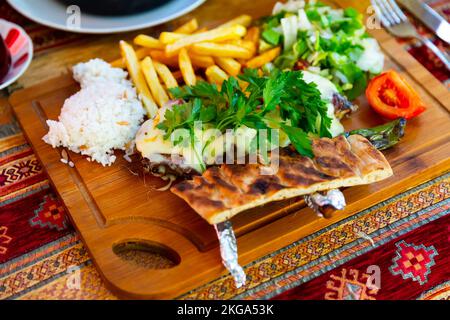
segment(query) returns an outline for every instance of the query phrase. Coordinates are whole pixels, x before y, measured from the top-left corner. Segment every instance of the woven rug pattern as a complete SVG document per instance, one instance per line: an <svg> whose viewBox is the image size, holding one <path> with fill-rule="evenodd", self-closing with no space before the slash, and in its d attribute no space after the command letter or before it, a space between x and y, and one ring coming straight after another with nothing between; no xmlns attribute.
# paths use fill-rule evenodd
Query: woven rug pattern
<svg viewBox="0 0 450 320"><path fill-rule="evenodd" d="M224 276L190 292L180 295L179 299L308 299L352 300L395 299L450 299L450 270L448 266L450 251L450 174L448 173L399 195L281 249L246 266L248 284L237 291L230 276ZM0 112L0 299L117 299L107 289L70 222L66 211L51 186L43 169L8 109ZM29 32L34 42L37 57L83 40L83 36L54 30L37 25L16 13L4 0L0 0L0 17L19 23ZM450 86L450 73L426 48L404 41L405 48L446 85ZM157 256L148 257L137 251L122 258L145 265L166 263ZM450 17L450 1L439 0L430 2L443 16ZM431 37L427 29L415 22L421 34ZM436 44L444 48L442 41L432 37Z"/></svg>

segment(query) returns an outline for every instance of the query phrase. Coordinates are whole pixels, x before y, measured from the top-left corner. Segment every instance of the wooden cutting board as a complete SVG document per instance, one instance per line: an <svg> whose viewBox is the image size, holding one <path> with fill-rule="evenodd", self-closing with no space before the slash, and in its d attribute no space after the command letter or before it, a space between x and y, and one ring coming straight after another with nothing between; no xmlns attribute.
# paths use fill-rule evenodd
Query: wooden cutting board
<svg viewBox="0 0 450 320"><path fill-rule="evenodd" d="M184 202L169 192L160 192L153 190L165 184L155 178L134 175L139 171L139 162L131 164L119 157L113 166L105 168L98 164L88 162L79 155L70 152L69 156L75 165L74 169L61 163L61 149L53 149L41 140L47 131L45 120L57 118L64 100L80 89L68 74L14 93L9 101L24 131L36 154L43 164L57 192L63 201L95 264L111 290L122 298L173 298L227 273L221 262L217 240L213 228L204 221ZM319 218L298 199L274 203L242 213L232 220L238 240L240 263L244 265L371 206L449 170L450 166L450 95L446 88L402 48L397 41L381 30L374 30L373 34L380 42L386 55L386 68L398 69L421 94L429 109L424 114L408 123L405 137L400 144L385 153L394 170L395 176L379 183L346 189L344 193L348 203L345 210L336 212L327 218ZM173 262L171 268L149 268L141 264L123 260L118 253L135 248L160 254ZM344 123L346 129L370 127L383 123L382 119L370 110L365 98L359 98L360 110ZM254 15L268 14L270 9L266 8Z"/></svg>

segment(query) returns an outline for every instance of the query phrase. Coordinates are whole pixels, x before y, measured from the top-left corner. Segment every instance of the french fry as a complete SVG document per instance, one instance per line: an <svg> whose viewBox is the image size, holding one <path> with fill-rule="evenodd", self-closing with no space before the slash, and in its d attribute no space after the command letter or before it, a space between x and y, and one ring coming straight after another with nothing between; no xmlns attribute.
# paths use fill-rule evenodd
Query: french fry
<svg viewBox="0 0 450 320"><path fill-rule="evenodd" d="M167 89L172 89L170 88L178 87L178 84L176 79L172 73L167 66L161 63L154 61L153 60L153 64L155 68L157 73L164 83Z"/></svg>
<svg viewBox="0 0 450 320"><path fill-rule="evenodd" d="M176 70L178 71L172 72L173 77L179 82L183 81L183 76L181 71L180 70Z"/></svg>
<svg viewBox="0 0 450 320"><path fill-rule="evenodd" d="M155 100L157 104L161 107L169 100L168 96L160 83L152 60L150 57L146 57L141 63L141 67L146 80L148 85Z"/></svg>
<svg viewBox="0 0 450 320"><path fill-rule="evenodd" d="M190 34L184 33L179 32L176 30L172 32L165 31L160 33L159 41L165 45L173 43L177 41L182 38L184 38ZM202 33L208 31L208 29L206 28L203 28L199 29L195 30L197 31L192 32L192 34L197 34Z"/></svg>
<svg viewBox="0 0 450 320"><path fill-rule="evenodd" d="M249 85L249 83L238 78L237 80L239 85L239 86L244 93L248 96L251 93L247 92L246 91L246 90Z"/></svg>
<svg viewBox="0 0 450 320"><path fill-rule="evenodd" d="M190 53L189 54L190 58L193 65L194 66L202 68L206 68L215 64L214 60L212 57L208 56L198 55Z"/></svg>
<svg viewBox="0 0 450 320"><path fill-rule="evenodd" d="M140 60L149 55L151 50L147 48L141 48L135 51L136 53L137 59ZM126 67L126 63L124 58L120 58L110 63L112 67L125 69Z"/></svg>
<svg viewBox="0 0 450 320"><path fill-rule="evenodd" d="M248 27L251 23L252 19L251 16L247 15L241 15L219 26L219 28L224 28L236 25L241 25L245 27Z"/></svg>
<svg viewBox="0 0 450 320"><path fill-rule="evenodd" d="M177 33L190 34L194 32L198 29L198 23L196 18L192 19L188 22L184 24L178 28L173 32Z"/></svg>
<svg viewBox="0 0 450 320"><path fill-rule="evenodd" d="M258 27L252 27L248 29L247 32L246 37L245 35L244 40L254 43L255 47L259 45L260 35L260 28Z"/></svg>
<svg viewBox="0 0 450 320"><path fill-rule="evenodd" d="M139 94L144 106L146 109L149 117L152 118L157 112L158 108L155 103L148 87L144 76L139 63L136 53L131 45L124 41L120 41L121 54L126 63L127 68L131 78Z"/></svg>
<svg viewBox="0 0 450 320"><path fill-rule="evenodd" d="M215 66L211 66L206 69L205 73L209 82L214 83L220 86L222 85L223 81L224 81L228 79L228 75L221 69L218 66L214 65Z"/></svg>
<svg viewBox="0 0 450 320"><path fill-rule="evenodd" d="M166 55L165 51L157 50L155 50L150 52L150 57L151 55L152 59L169 66L172 67L178 67L178 58L177 56L169 57Z"/></svg>
<svg viewBox="0 0 450 320"><path fill-rule="evenodd" d="M242 47L246 48L247 49L251 52L252 56L254 56L256 52L256 46L253 42L240 39L235 39L237 40L232 40L225 42L227 43Z"/></svg>
<svg viewBox="0 0 450 320"><path fill-rule="evenodd" d="M185 38L189 35L185 34L172 32L161 32L159 39L159 41L165 45L174 43L175 42L183 38Z"/></svg>
<svg viewBox="0 0 450 320"><path fill-rule="evenodd" d="M266 51L260 55L255 57L247 62L246 65L247 68L258 68L272 61L279 56L281 50L280 47L277 47Z"/></svg>
<svg viewBox="0 0 450 320"><path fill-rule="evenodd" d="M216 61L217 65L225 71L230 75L232 76L236 76L240 73L241 69L241 65L239 62L232 58L224 57L216 57L214 60Z"/></svg>
<svg viewBox="0 0 450 320"><path fill-rule="evenodd" d="M239 39L246 35L246 28L241 25L235 25L231 27L219 28L200 33L185 36L176 41L172 43L167 45L165 50L168 56L172 56L177 54L182 48L195 44L202 42L215 41L223 41L235 39Z"/></svg>
<svg viewBox="0 0 450 320"><path fill-rule="evenodd" d="M110 65L114 68L119 68L123 69L126 68L124 59L122 58L115 60L110 63Z"/></svg>
<svg viewBox="0 0 450 320"><path fill-rule="evenodd" d="M134 44L147 48L154 49L164 49L164 44L162 43L157 39L153 38L153 37L141 34L134 38Z"/></svg>
<svg viewBox="0 0 450 320"><path fill-rule="evenodd" d="M239 46L231 44L222 43L202 42L203 43L198 43L191 46L190 51L195 54L202 55L207 55L215 57L228 57L235 58L250 59L253 55L251 51L246 48Z"/></svg>
<svg viewBox="0 0 450 320"><path fill-rule="evenodd" d="M189 56L185 48L182 48L180 52L178 57L179 61L179 67L186 85L192 86L196 84L196 76Z"/></svg>
<svg viewBox="0 0 450 320"><path fill-rule="evenodd" d="M205 80L202 76L198 75L196 75L197 82L201 81L205 81Z"/></svg>
<svg viewBox="0 0 450 320"><path fill-rule="evenodd" d="M240 58L235 60L237 61L242 65L240 66L245 66L247 62L249 59L244 59Z"/></svg>
<svg viewBox="0 0 450 320"><path fill-rule="evenodd" d="M148 48L141 48L135 51L138 59L142 59L147 56L149 55L152 50Z"/></svg>
<svg viewBox="0 0 450 320"><path fill-rule="evenodd" d="M202 33L208 31L208 28L204 27L202 28L201 28L195 31L194 34Z"/></svg>

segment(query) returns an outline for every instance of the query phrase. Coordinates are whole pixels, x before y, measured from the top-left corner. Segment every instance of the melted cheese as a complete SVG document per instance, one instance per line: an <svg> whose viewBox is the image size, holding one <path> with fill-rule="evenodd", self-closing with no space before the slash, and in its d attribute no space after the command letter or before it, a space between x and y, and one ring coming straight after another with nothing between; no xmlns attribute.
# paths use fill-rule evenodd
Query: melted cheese
<svg viewBox="0 0 450 320"><path fill-rule="evenodd" d="M154 119L147 120L141 127L136 136L136 147L143 157L148 159L153 162L163 162L167 161L166 156L171 156L172 162L183 168L193 168L199 172L204 171L206 165L211 165L217 162L217 158L221 156L236 146L238 155L246 155L250 150L250 143L257 134L257 130L242 126L230 134L223 134L219 131L213 128L196 129L195 134L196 140L193 146L180 144L176 146L173 141L177 140L176 136L171 139L164 140L165 132L157 128L160 119L163 119L164 115L165 109L160 109L158 116ZM183 135L182 130L179 135ZM185 134L188 134L186 130Z"/></svg>
<svg viewBox="0 0 450 320"><path fill-rule="evenodd" d="M158 121L155 119L150 119L143 124L137 134L136 139L136 149L140 152L143 157L148 159L152 162L156 163L161 162L163 163L167 161L167 156L171 156L172 162L183 168L187 168L189 167L193 168L199 172L202 172L202 165L195 155L193 148L180 146L175 146L171 139L164 139L165 132L157 128Z"/></svg>

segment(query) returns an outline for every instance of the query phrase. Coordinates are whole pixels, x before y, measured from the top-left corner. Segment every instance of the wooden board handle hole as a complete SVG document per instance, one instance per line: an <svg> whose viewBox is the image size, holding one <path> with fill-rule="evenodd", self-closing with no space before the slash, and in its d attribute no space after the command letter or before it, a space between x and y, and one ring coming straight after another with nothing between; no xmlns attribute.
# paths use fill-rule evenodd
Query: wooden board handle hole
<svg viewBox="0 0 450 320"><path fill-rule="evenodd" d="M113 252L124 261L149 269L167 269L172 268L180 264L181 259L178 253L172 249L162 244L156 242L145 240L127 240L113 245Z"/></svg>

